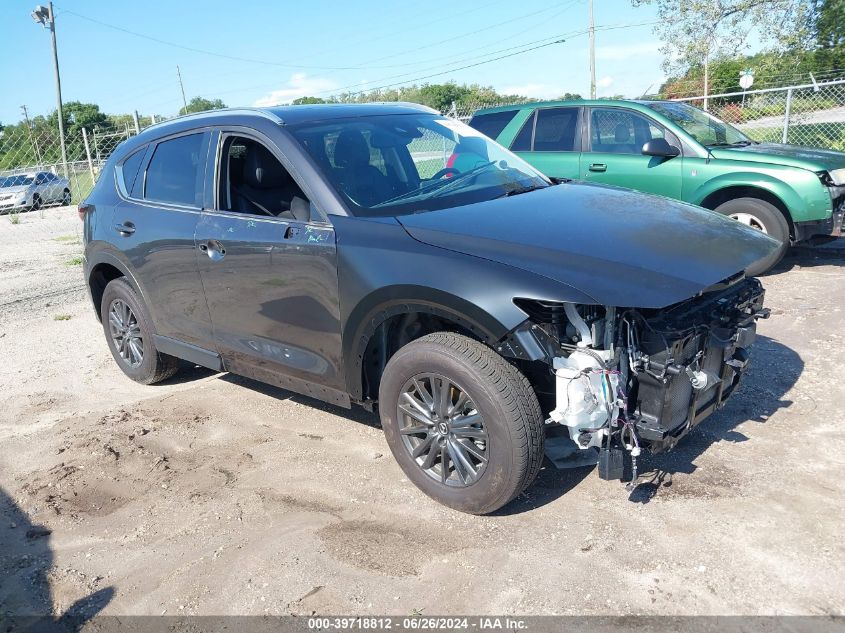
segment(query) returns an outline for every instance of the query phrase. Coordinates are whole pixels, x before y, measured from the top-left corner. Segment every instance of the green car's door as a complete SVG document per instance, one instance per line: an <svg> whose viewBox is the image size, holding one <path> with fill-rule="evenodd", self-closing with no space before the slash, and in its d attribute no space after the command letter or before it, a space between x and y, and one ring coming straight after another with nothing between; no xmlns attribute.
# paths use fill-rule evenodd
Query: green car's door
<svg viewBox="0 0 845 633"><path fill-rule="evenodd" d="M579 178L579 159L582 135L580 131L580 124L583 108L570 106L542 108L535 111L528 119L514 139L510 149L516 153L544 174L550 177L575 179Z"/></svg>
<svg viewBox="0 0 845 633"><path fill-rule="evenodd" d="M669 158L642 155L642 145L655 138L665 138L670 145L681 148L680 142L673 133L649 118L635 111L618 107L591 107L589 111L584 151L580 155L580 177L587 180L629 188L673 198L681 199L682 190L683 158L679 156Z"/></svg>

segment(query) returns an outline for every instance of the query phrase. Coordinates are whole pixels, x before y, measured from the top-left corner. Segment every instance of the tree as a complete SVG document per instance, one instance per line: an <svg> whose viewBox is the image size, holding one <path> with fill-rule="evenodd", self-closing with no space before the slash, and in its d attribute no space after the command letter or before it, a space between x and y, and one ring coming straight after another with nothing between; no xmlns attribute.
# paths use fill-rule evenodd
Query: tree
<svg viewBox="0 0 845 633"><path fill-rule="evenodd" d="M822 70L841 69L845 68L845 0L814 0L810 26L815 44L813 64L816 70Z"/></svg>
<svg viewBox="0 0 845 633"><path fill-rule="evenodd" d="M67 138L78 138L81 134L81 128L85 128L89 131L96 127L109 127L109 121L107 115L100 111L99 105L91 103L85 103L77 101L71 101L63 104L64 127ZM58 130L58 112L54 110L47 118L48 124Z"/></svg>
<svg viewBox="0 0 845 633"><path fill-rule="evenodd" d="M317 104L324 104L328 102L326 100L318 97L306 96L295 99L292 101L292 105Z"/></svg>
<svg viewBox="0 0 845 633"><path fill-rule="evenodd" d="M583 98L581 94L575 93L566 92L557 99L559 100L567 100L565 101L574 100L582 100Z"/></svg>
<svg viewBox="0 0 845 633"><path fill-rule="evenodd" d="M180 109L179 113L181 114L196 113L211 110L227 108L226 104L220 99L209 100L198 96L192 98L188 103L186 108L184 107Z"/></svg>
<svg viewBox="0 0 845 633"><path fill-rule="evenodd" d="M782 51L800 48L807 40L812 3L805 0L632 0L634 6L656 5L659 22L654 30L664 43L663 50L665 56L664 68L667 72L702 65L703 89L705 97L710 93L710 64L713 60L735 55L745 47L750 32L756 29L762 41L773 49Z"/></svg>

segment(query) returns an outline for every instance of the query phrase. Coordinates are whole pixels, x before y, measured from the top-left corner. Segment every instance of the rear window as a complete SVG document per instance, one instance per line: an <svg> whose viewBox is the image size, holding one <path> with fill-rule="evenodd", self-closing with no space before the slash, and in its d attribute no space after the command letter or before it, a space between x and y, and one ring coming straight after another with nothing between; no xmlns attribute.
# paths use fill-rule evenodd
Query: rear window
<svg viewBox="0 0 845 633"><path fill-rule="evenodd" d="M496 139L510 122L517 114L518 110L508 110L510 111L495 112L477 115L470 120L469 125L478 131L492 139Z"/></svg>
<svg viewBox="0 0 845 633"><path fill-rule="evenodd" d="M157 145L146 172L145 199L170 203L200 207L202 206L202 168L204 164L201 156L204 137L203 133L198 133L179 137L161 142Z"/></svg>

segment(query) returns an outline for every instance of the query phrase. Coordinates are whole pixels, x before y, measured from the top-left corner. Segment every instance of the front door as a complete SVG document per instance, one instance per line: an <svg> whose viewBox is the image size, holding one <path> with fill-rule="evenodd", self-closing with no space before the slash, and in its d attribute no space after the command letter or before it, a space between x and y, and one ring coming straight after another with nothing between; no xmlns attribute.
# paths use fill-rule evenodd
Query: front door
<svg viewBox="0 0 845 633"><path fill-rule="evenodd" d="M680 147L680 143L672 133L640 113L619 107L590 108L588 132L588 148L580 155L581 177L590 181L624 187L677 199L681 197L682 185L682 160L680 156L669 158L642 155L642 146L650 140L660 137L666 138L670 145Z"/></svg>
<svg viewBox="0 0 845 633"><path fill-rule="evenodd" d="M345 385L340 370L340 323L335 236L333 228L320 214L280 161L284 159L277 147L264 137L223 132L219 136L214 208L203 212L196 231L197 258L219 353L227 370L329 401L342 402Z"/></svg>

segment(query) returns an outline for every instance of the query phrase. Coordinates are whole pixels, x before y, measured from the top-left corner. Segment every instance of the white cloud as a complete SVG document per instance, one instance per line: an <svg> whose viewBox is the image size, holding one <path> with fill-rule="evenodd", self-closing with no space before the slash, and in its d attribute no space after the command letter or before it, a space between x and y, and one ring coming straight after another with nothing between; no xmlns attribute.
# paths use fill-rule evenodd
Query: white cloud
<svg viewBox="0 0 845 633"><path fill-rule="evenodd" d="M304 73L295 73L289 80L286 86L270 92L253 103L254 107L264 107L289 103L298 98L306 96L327 96L326 93L335 89L338 85L333 81L328 79L316 77L309 77Z"/></svg>
<svg viewBox="0 0 845 633"><path fill-rule="evenodd" d="M596 84L598 88L607 88L611 86L614 82L613 77L606 76L597 80Z"/></svg>

